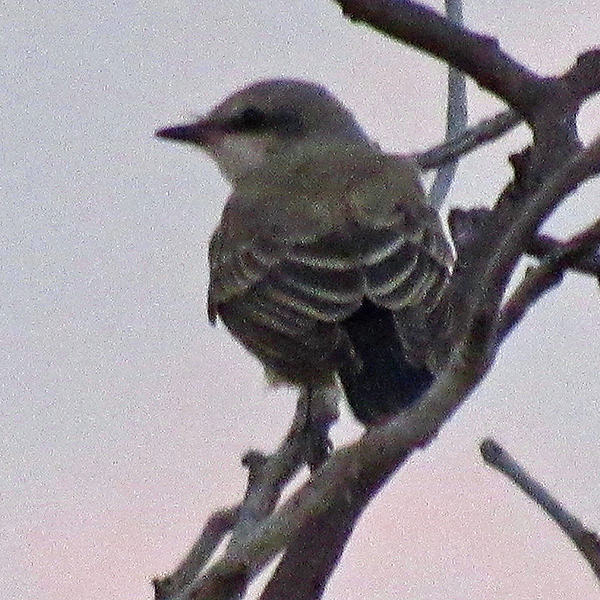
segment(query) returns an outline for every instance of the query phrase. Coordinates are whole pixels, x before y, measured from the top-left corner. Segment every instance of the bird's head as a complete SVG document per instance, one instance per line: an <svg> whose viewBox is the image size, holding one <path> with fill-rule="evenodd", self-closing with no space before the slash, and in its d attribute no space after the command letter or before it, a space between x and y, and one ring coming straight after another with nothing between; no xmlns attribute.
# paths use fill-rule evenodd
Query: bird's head
<svg viewBox="0 0 600 600"><path fill-rule="evenodd" d="M306 143L314 144L336 142L367 144L367 138L349 111L323 87L315 84L289 79L278 79L257 82L231 95L204 117L194 122L163 128L156 132L157 137L198 145L212 155L225 177L231 181L238 180L252 170L264 164L274 156L280 157Z"/></svg>

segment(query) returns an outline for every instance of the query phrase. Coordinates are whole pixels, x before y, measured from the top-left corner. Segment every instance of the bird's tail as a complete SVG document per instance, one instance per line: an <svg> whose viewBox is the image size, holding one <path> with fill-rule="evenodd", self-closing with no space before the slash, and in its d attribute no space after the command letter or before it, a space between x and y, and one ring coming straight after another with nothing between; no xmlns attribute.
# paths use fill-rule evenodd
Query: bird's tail
<svg viewBox="0 0 600 600"><path fill-rule="evenodd" d="M412 404L433 383L434 375L426 368L413 366L405 357L401 342L397 334L393 314L390 310L376 306L366 299L359 310L342 323L362 364L359 370L341 370L339 374L349 404L356 417L364 424L373 424L393 415Z"/></svg>

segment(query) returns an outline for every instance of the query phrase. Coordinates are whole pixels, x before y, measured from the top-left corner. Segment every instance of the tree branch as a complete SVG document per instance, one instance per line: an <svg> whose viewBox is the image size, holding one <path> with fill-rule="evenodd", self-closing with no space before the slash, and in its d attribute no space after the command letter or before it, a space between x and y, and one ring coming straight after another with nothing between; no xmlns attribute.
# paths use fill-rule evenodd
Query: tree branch
<svg viewBox="0 0 600 600"><path fill-rule="evenodd" d="M557 240L547 235L541 234L534 237L529 243L527 249L527 254L540 259L544 259L559 254L566 249L565 245L569 243ZM569 269L579 273L593 276L600 279L600 255L596 252L581 257L570 265Z"/></svg>
<svg viewBox="0 0 600 600"><path fill-rule="evenodd" d="M209 517L200 535L188 553L175 572L166 577L153 580L156 600L164 600L170 598L191 583L208 562L216 549L226 535L235 525L239 517L239 506L218 510Z"/></svg>
<svg viewBox="0 0 600 600"><path fill-rule="evenodd" d="M577 153L559 169L547 178L543 185L527 202L527 209L521 211L515 216L496 247L486 267L487 273L485 280L492 282L505 275L506 265L512 265L521 254L523 249L539 227L557 206L564 197L573 191L582 183L600 172L600 136L588 146Z"/></svg>
<svg viewBox="0 0 600 600"><path fill-rule="evenodd" d="M446 126L446 141L449 141L461 135L467 126L468 120L468 103L466 91L466 78L464 73L454 67L448 66L448 72ZM427 195L429 205L437 209L442 205L449 191L457 170L458 162L455 158L438 169L432 185ZM451 23L463 25L462 0L445 0L446 13Z"/></svg>
<svg viewBox="0 0 600 600"><path fill-rule="evenodd" d="M492 210L485 208L478 208L474 209L452 209L449 214L449 224L452 237L458 252L464 246L476 240L479 233L489 215ZM568 250L568 245L574 241L562 241L545 234L535 234L527 243L525 253L530 256L542 260L551 259ZM578 258L568 265L568 269L600 279L600 255L596 252L591 252Z"/></svg>
<svg viewBox="0 0 600 600"><path fill-rule="evenodd" d="M457 136L439 145L425 151L411 155L410 158L416 162L422 170L427 170L433 169L452 161L484 144L500 137L522 122L520 117L512 111L505 111L482 121L467 129Z"/></svg>
<svg viewBox="0 0 600 600"><path fill-rule="evenodd" d="M517 323L521 321L526 313L543 294L562 281L564 271L575 266L590 255L595 253L600 243L600 219L590 227L567 242L563 243L558 251L547 257L544 263L537 267L530 268L516 289L503 307L499 318L498 333L499 338L503 338L511 332Z"/></svg>
<svg viewBox="0 0 600 600"><path fill-rule="evenodd" d="M208 520L200 535L184 559L172 574L153 581L156 600L179 597L187 598L189 586L206 567L214 552L227 533L231 533L231 538L225 553L235 554L235 549L247 539L273 511L280 498L281 491L307 460L307 455L312 456L312 419L317 418L320 428L319 435L327 435L328 430L337 417L337 398L334 392L324 391L318 395L300 394L293 421L286 436L276 451L269 455L250 450L241 461L248 470L248 482L244 500L237 506L216 511ZM228 577L216 577L211 583L212 594L224 593L224 598L233 593L241 593L252 576L243 569Z"/></svg>
<svg viewBox="0 0 600 600"><path fill-rule="evenodd" d="M506 101L515 110L525 116L530 115L533 107L537 106L547 91L545 80L501 50L497 41L490 37L478 34L455 24L432 9L409 0L336 0L345 15L354 21L364 22L384 34L430 53L469 75L483 87Z"/></svg>
<svg viewBox="0 0 600 600"><path fill-rule="evenodd" d="M345 546L364 507L354 504L343 503L332 506L322 513L308 519L288 547L273 575L260 596L260 600L313 600L321 597L324 589L332 573L340 558Z"/></svg>
<svg viewBox="0 0 600 600"><path fill-rule="evenodd" d="M352 20L366 23L384 34L427 52L469 75L484 88L501 98L530 124L533 130L535 151L530 157L529 185L536 186L543 177L570 157L579 148L575 116L580 105L586 98L600 90L600 50L591 50L582 54L568 73L561 77L541 77L501 50L496 40L453 23L430 8L408 0L336 0L345 14Z"/></svg>
<svg viewBox="0 0 600 600"><path fill-rule="evenodd" d="M488 439L482 442L480 446L481 453L485 462L499 471L506 476L547 513L558 525L574 544L590 565L596 577L600 582L600 540L595 532L586 529L580 520L566 510L540 483L536 481L494 440Z"/></svg>

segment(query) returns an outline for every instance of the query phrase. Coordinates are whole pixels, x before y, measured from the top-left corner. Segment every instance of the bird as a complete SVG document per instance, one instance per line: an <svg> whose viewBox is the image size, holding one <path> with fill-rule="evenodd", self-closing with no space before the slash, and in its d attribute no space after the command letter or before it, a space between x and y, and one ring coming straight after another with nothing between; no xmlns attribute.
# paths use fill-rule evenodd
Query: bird
<svg viewBox="0 0 600 600"><path fill-rule="evenodd" d="M405 156L386 153L366 135L351 112L322 85L301 80L281 78L257 81L233 93L201 118L156 130L157 137L198 147L210 155L232 188L209 246L208 317L212 325L219 321L263 364L268 381L296 386L309 394L341 385L353 415L366 427L380 424L415 403L433 382L449 346L444 334L450 308L444 300L454 258L439 215L427 202L417 166Z"/></svg>

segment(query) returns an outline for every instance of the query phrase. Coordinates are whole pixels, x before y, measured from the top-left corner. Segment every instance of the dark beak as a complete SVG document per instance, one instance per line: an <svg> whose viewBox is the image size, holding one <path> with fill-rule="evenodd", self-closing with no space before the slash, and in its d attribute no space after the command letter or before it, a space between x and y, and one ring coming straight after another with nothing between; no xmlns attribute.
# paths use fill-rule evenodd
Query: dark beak
<svg viewBox="0 0 600 600"><path fill-rule="evenodd" d="M180 125L163 128L156 131L156 137L177 141L188 142L195 142L202 130L198 123L194 123L190 124Z"/></svg>
<svg viewBox="0 0 600 600"><path fill-rule="evenodd" d="M201 146L205 146L209 145L225 133L226 129L222 123L217 122L208 120L200 120L192 123L172 126L160 129L155 132L155 136L161 138L180 142L197 144Z"/></svg>

